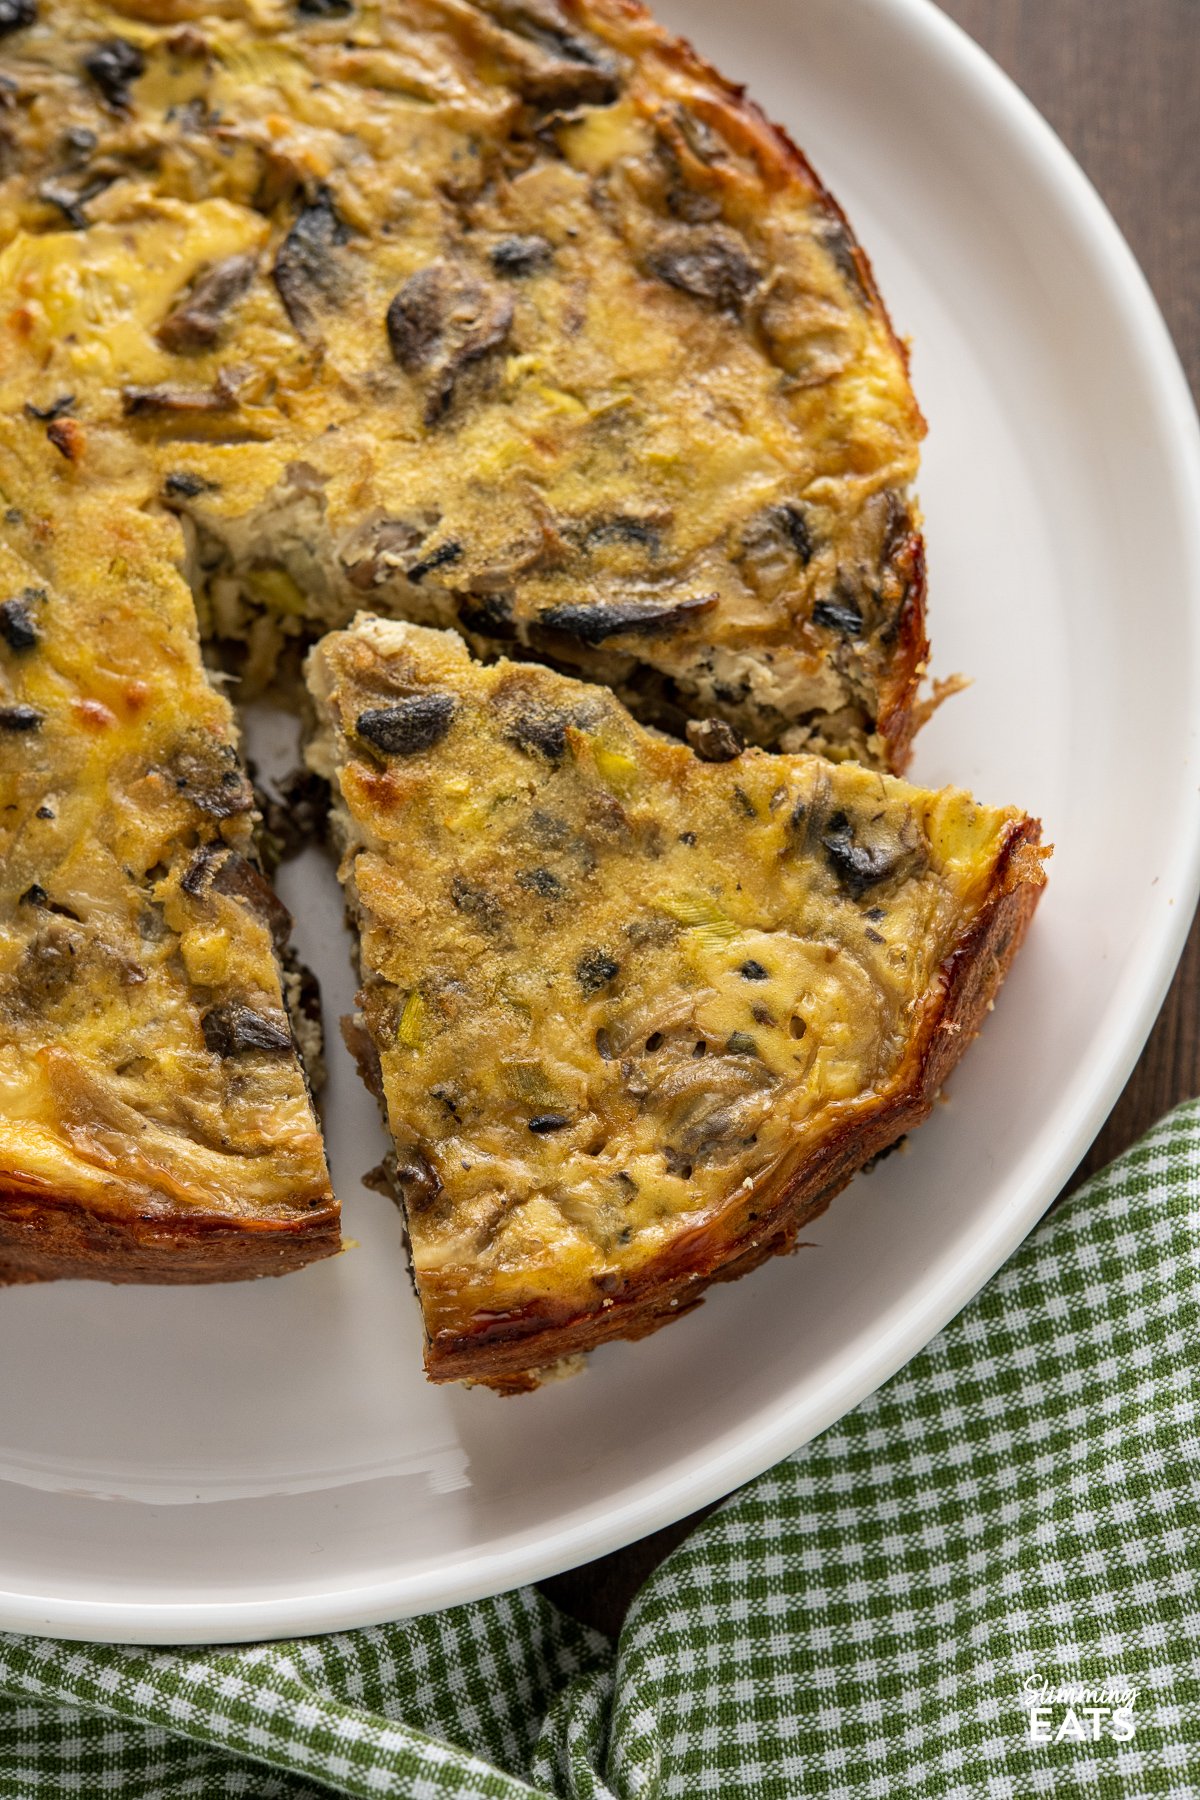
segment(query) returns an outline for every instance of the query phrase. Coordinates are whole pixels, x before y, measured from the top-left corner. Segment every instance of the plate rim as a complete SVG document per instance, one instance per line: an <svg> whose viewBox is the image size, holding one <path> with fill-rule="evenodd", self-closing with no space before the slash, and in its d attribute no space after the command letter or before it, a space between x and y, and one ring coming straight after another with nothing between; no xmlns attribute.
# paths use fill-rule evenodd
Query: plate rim
<svg viewBox="0 0 1200 1800"><path fill-rule="evenodd" d="M928 1283L865 1354L849 1358L826 1380L818 1399L790 1390L745 1428L676 1460L668 1476L648 1476L602 1510L577 1507L559 1528L509 1536L451 1563L307 1594L200 1602L40 1597L0 1589L0 1628L97 1642L211 1644L316 1634L391 1621L498 1594L610 1553L735 1490L830 1427L912 1359L997 1272L1037 1223L1106 1120L1153 1027L1183 949L1200 894L1200 807L1162 870L1175 898L1174 915L1132 959L1124 980L1132 1000L1128 1028L1117 1042L1096 1047L1063 1097L1058 1153L1041 1161L1018 1198L950 1272ZM1013 142L1021 142L1059 208L1070 216L1092 263L1104 271L1107 299L1120 313L1156 433L1172 451L1181 542L1193 617L1200 627L1200 424L1182 365L1156 299L1126 239L1092 182L1043 116L985 50L931 0L858 0L859 9L900 24ZM1191 690L1200 700L1200 628L1192 634Z"/></svg>

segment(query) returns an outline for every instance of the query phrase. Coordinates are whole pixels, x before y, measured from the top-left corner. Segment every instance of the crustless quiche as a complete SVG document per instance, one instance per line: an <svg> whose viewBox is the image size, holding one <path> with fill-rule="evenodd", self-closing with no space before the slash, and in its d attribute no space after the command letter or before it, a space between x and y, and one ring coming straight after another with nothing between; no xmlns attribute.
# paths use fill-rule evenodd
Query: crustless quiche
<svg viewBox="0 0 1200 1800"><path fill-rule="evenodd" d="M298 1044L307 1034L227 692L293 694L304 649L323 722L313 756L334 780L345 873L362 936L361 1061L386 1102L434 1374L527 1386L535 1371L607 1336L642 1333L783 1243L868 1158L919 1117L998 982L1039 890L1033 822L896 784L916 721L925 654L923 549L911 488L923 424L869 265L839 208L794 146L728 83L626 0L0 0L0 1278L216 1279L284 1270L336 1249L339 1227Z"/></svg>
<svg viewBox="0 0 1200 1800"><path fill-rule="evenodd" d="M1042 884L1037 824L1016 811L983 808L958 789L931 793L857 766L751 750L714 764L638 725L610 693L522 663L475 664L453 635L366 617L313 650L308 676L321 724L310 754L335 785L333 817L361 949L359 1058L384 1103L427 1335L428 1374L519 1390L546 1366L612 1337L645 1335L695 1301L704 1287L783 1249L862 1164L919 1121L979 1023L1017 946Z"/></svg>

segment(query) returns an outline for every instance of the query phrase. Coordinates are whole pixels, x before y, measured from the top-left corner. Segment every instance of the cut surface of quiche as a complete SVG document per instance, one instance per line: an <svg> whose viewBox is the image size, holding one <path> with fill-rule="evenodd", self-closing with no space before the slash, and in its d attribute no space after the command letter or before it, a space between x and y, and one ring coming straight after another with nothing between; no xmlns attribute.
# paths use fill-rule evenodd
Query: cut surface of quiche
<svg viewBox="0 0 1200 1800"><path fill-rule="evenodd" d="M42 492L12 442L22 425L0 422L0 480L8 510L0 562L0 950L0 1282L89 1275L115 1281L207 1281L280 1273L338 1249L339 1230L321 1143L282 995L280 955L291 922L254 863L252 791L240 764L230 708L204 677L190 596L172 560L174 525L137 509L136 494L121 484Z"/></svg>
<svg viewBox="0 0 1200 1800"><path fill-rule="evenodd" d="M694 1302L704 1287L785 1248L858 1168L920 1120L990 1004L1042 887L1038 823L1015 811L983 808L961 791L928 792L854 765L752 750L713 763L637 724L612 694L526 663L475 664L458 636L364 616L313 649L307 671L320 722L309 757L331 779L344 882L361 941L360 1058L385 1106L427 1334L427 1372L519 1390L547 1365L610 1338L646 1334Z"/></svg>
<svg viewBox="0 0 1200 1800"><path fill-rule="evenodd" d="M48 486L138 464L151 502L182 514L204 633L238 644L238 667L253 682L271 677L281 644L348 620L359 607L462 629L479 645L519 645L611 684L662 723L719 713L761 745L812 746L898 768L905 760L924 654L922 545L909 492L924 426L868 263L838 207L796 148L727 82L628 0L392 0L380 5L267 0L243 7L190 0L23 0L0 17L6 148L0 191L0 334L22 377L7 389L31 472Z"/></svg>

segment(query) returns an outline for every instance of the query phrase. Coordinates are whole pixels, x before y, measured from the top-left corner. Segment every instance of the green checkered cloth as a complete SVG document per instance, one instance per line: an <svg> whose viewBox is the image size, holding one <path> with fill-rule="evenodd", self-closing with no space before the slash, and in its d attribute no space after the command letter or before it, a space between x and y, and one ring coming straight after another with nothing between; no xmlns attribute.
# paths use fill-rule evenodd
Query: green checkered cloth
<svg viewBox="0 0 1200 1800"><path fill-rule="evenodd" d="M243 1648L161 1651L0 1636L0 1793L158 1800L349 1795L478 1800L819 1796L850 1800L1024 1800L1024 1796L1194 1796L1200 1793L1200 1487L1196 1374L1200 1288L1200 1102L1185 1106L1047 1218L992 1284L905 1370L824 1436L737 1494L666 1561L636 1600L616 1646L566 1618L533 1589L377 1629Z"/></svg>

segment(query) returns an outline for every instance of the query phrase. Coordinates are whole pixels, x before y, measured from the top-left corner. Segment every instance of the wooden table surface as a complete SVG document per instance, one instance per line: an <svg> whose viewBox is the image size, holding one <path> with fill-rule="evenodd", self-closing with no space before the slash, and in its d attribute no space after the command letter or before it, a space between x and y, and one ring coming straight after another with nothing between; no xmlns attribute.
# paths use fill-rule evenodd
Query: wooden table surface
<svg viewBox="0 0 1200 1800"><path fill-rule="evenodd" d="M1158 297L1196 393L1200 397L1200 70L1200 0L941 0L942 5L1016 80L1062 137L1095 183L1128 238ZM1152 1037L1109 1119L1068 1188L1123 1149L1178 1100L1200 1094L1200 922L1198 918ZM701 1513L614 1554L545 1582L542 1589L566 1610L607 1632L616 1633L632 1595L666 1553L689 1532Z"/></svg>

